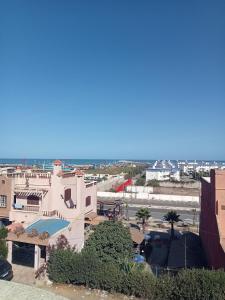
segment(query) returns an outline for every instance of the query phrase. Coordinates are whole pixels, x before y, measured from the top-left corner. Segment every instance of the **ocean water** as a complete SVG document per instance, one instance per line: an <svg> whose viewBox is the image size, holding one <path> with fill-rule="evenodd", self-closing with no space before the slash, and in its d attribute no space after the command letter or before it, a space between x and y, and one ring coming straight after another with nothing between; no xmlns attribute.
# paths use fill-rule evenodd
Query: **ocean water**
<svg viewBox="0 0 225 300"><path fill-rule="evenodd" d="M116 163L120 161L124 161L137 162L148 163L152 164L156 161L151 159L147 160L127 159L128 160L120 159L68 159L63 159L59 158L62 161L65 166L68 165L92 165L96 166L103 165L111 165ZM35 165L42 166L52 166L53 161L58 158L47 159L42 159L38 158L34 159L6 159L0 158L0 165L20 165L31 166ZM216 162L220 165L225 165L225 161L212 161L208 160L207 162L212 163ZM197 160L196 162L200 164L206 162L206 161ZM172 160L171 160L176 166L177 162L178 161ZM195 160L186 160L192 162Z"/></svg>
<svg viewBox="0 0 225 300"><path fill-rule="evenodd" d="M40 158L34 159L1 159L0 157L0 164L13 165L20 165L31 166L36 165L40 166L47 165L52 165L52 164L55 159L38 159ZM110 164L114 164L120 160L106 159L61 159L64 165L99 165L103 164L106 165Z"/></svg>

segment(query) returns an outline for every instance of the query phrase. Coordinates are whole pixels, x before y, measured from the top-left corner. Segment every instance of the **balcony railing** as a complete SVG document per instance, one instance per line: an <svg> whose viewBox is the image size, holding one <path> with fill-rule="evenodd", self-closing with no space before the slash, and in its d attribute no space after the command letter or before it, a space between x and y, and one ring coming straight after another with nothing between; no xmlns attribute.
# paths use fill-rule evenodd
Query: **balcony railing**
<svg viewBox="0 0 225 300"><path fill-rule="evenodd" d="M15 210L19 211L34 212L39 212L40 209L39 206L35 205L21 205L15 204L13 205L14 209Z"/></svg>

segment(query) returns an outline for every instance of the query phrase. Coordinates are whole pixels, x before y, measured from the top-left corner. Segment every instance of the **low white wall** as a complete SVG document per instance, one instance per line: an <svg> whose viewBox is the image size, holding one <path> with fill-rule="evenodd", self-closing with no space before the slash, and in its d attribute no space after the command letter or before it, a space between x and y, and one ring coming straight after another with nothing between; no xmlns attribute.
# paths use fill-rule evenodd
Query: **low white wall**
<svg viewBox="0 0 225 300"><path fill-rule="evenodd" d="M199 203L199 197L197 196L191 196L171 195L160 194L140 193L125 193L121 192L117 193L109 192L102 192L98 191L97 194L98 197L107 198L111 198L120 199L124 198L125 199L137 199L152 200L171 201L177 201L190 202L194 202Z"/></svg>
<svg viewBox="0 0 225 300"><path fill-rule="evenodd" d="M126 189L127 192L136 193L153 193L153 187L137 186L127 186Z"/></svg>

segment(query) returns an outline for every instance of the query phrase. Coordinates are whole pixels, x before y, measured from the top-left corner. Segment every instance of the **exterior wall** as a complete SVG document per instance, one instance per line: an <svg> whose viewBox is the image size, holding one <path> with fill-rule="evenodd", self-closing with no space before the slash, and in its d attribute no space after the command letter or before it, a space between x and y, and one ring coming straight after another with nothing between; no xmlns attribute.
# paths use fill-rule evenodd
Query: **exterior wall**
<svg viewBox="0 0 225 300"><path fill-rule="evenodd" d="M65 236L72 247L75 246L76 250L80 252L84 245L84 218L81 216L75 220L65 229L59 232L55 235L50 238L49 243L51 245L55 244L58 238L61 234Z"/></svg>
<svg viewBox="0 0 225 300"><path fill-rule="evenodd" d="M59 173L63 171L57 165L57 172L54 167L54 171L50 179L49 174L45 174L46 178L42 175L34 174L35 175L29 174L27 179L23 174L19 174L15 179L16 184L15 187L18 191L23 189L32 191L33 189L39 191L43 189L47 191L47 192L39 202L39 205L27 205L27 198L21 198L17 197L16 203L24 206L23 210L12 208L10 214L10 221L22 222L26 224L31 224L32 220L36 220L38 217L42 217L44 213L51 214L51 212L56 211L65 219L71 220L90 211L96 212L97 202L96 183L85 184L83 176L78 176L74 174L70 174L63 176ZM76 207L72 208L68 208L64 201L65 189L71 189L71 198ZM91 196L91 204L87 208L85 205L86 196ZM27 209L26 206L30 206Z"/></svg>
<svg viewBox="0 0 225 300"><path fill-rule="evenodd" d="M136 193L153 193L153 187L141 186L127 186L126 189L127 192Z"/></svg>
<svg viewBox="0 0 225 300"><path fill-rule="evenodd" d="M10 213L9 213L11 221L22 223L25 227L42 218L62 218L70 222L70 225L65 229L49 239L51 244L55 243L57 238L60 234L64 234L72 246L76 246L76 250L80 251L84 244L84 221L86 213L97 211L97 186L95 182L89 183L85 183L83 174L69 173L63 173L60 165L56 166L54 166L53 173L50 178L49 174L44 174L40 175L31 173L26 175L22 174L16 175L16 179L11 179L16 182L15 187L10 185L9 190L13 197L15 191L19 192L19 195L16 199L16 204L21 204L21 206L11 206ZM38 205L28 205L26 195L27 192L41 192L44 190ZM70 208L65 203L65 189L71 189L71 199L75 207ZM91 198L90 204L86 207L86 196Z"/></svg>
<svg viewBox="0 0 225 300"><path fill-rule="evenodd" d="M200 223L200 227L199 231L208 264L211 267L216 269L219 268L225 268L225 253L222 247L221 242L225 235L225 220L224 222L225 215L225 211L223 208L225 204L225 171L220 171L212 170L210 174L211 179L210 183L202 179L201 184L201 206Z"/></svg>
<svg viewBox="0 0 225 300"><path fill-rule="evenodd" d="M12 205L13 195L13 181L12 179L7 177L3 175L1 175L0 178L0 195L3 195L7 197L6 204L6 208L0 207L0 218L9 218L9 213Z"/></svg>
<svg viewBox="0 0 225 300"><path fill-rule="evenodd" d="M150 172L152 171L148 170L146 172L146 182L150 180L159 180L157 181L169 180L170 178L170 172L168 171L161 171L155 172L157 171Z"/></svg>
<svg viewBox="0 0 225 300"><path fill-rule="evenodd" d="M98 197L107 198L111 198L124 199L122 198L129 199L137 199L156 200L163 201L190 202L194 202L199 203L199 197L197 196L192 196L172 195L159 194L139 193L125 193L121 192L117 193L109 192L97 192Z"/></svg>
<svg viewBox="0 0 225 300"><path fill-rule="evenodd" d="M159 170L153 169L152 171L150 170L146 170L146 182L150 180L167 181L171 178L177 181L180 181L180 172L179 170L175 171L163 170L164 169Z"/></svg>
<svg viewBox="0 0 225 300"><path fill-rule="evenodd" d="M84 210L85 214L91 211L96 212L97 212L97 188L96 183L89 183L85 184L84 201L83 199L84 206ZM91 204L87 206L86 205L86 197L87 197L90 196L91 198Z"/></svg>

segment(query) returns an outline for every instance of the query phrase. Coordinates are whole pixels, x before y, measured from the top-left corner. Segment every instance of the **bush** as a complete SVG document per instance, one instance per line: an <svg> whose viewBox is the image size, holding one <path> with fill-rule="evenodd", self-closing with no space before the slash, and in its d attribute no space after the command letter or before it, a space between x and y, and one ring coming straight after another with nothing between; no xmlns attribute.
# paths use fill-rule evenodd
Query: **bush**
<svg viewBox="0 0 225 300"><path fill-rule="evenodd" d="M147 186L155 187L159 187L160 185L159 181L155 179L151 180L150 179L147 183Z"/></svg>
<svg viewBox="0 0 225 300"><path fill-rule="evenodd" d="M55 282L62 283L66 283L70 282L72 274L74 259L76 258L75 251L74 247L71 247L68 241L64 235L60 235L57 240L55 245L49 246L47 250L49 254L49 259L46 266L49 277L49 278ZM38 270L36 276L40 276L45 270L45 268L42 269L44 270Z"/></svg>
<svg viewBox="0 0 225 300"><path fill-rule="evenodd" d="M142 177L141 177L137 179L135 183L136 186L144 186L146 181L146 179Z"/></svg>
<svg viewBox="0 0 225 300"><path fill-rule="evenodd" d="M91 253L95 253L99 259L103 262L111 263L118 262L118 263L126 259L131 259L133 256L133 243L130 234L129 229L124 227L120 222L106 221L98 225L95 230L91 235L85 245L84 251L88 251Z"/></svg>
<svg viewBox="0 0 225 300"><path fill-rule="evenodd" d="M153 276L149 271L145 271L136 269L134 270L133 270L129 273L125 275L123 279L122 288L121 292L128 295L132 295L146 299L154 299L154 291L155 283L156 279Z"/></svg>
<svg viewBox="0 0 225 300"><path fill-rule="evenodd" d="M185 270L180 272L177 276L173 277L164 276L160 278L157 282L155 292L155 300L162 300L166 299L171 300L220 300L225 299L225 275L224 271L215 271L196 269L191 270Z"/></svg>
<svg viewBox="0 0 225 300"><path fill-rule="evenodd" d="M47 267L47 271L49 275L49 278L55 282L60 283L69 283L71 279L72 274L73 258L73 254L74 254L71 250L65 249L67 250L61 249L56 249L58 250L53 250L50 254L48 263Z"/></svg>
<svg viewBox="0 0 225 300"><path fill-rule="evenodd" d="M98 273L101 267L101 261L94 254L87 251L83 251L80 253L74 253L72 261L73 266L72 266L70 282L76 284L82 284L95 288L99 288L98 285L96 277L96 273Z"/></svg>
<svg viewBox="0 0 225 300"><path fill-rule="evenodd" d="M8 254L8 250L6 242L6 238L8 233L8 231L5 227L1 227L3 228L0 228L0 258L6 259Z"/></svg>
<svg viewBox="0 0 225 300"><path fill-rule="evenodd" d="M117 292L121 292L122 291L123 279L123 274L120 270L118 265L116 264L110 263L106 264L102 263L101 268L100 267L96 273L97 288L98 288L112 292L113 291Z"/></svg>

